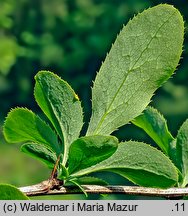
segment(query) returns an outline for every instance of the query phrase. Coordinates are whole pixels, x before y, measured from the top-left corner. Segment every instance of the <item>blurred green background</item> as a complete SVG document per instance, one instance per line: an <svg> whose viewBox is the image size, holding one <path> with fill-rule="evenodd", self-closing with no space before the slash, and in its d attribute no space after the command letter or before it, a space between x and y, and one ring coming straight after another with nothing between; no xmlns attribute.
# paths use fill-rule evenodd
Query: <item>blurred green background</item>
<svg viewBox="0 0 188 216"><path fill-rule="evenodd" d="M27 107L40 114L40 110L35 102L33 97L34 75L40 70L49 70L55 72L70 83L81 99L84 108L86 127L90 116L91 108L91 85L100 66L120 30L125 23L137 13L142 11L147 8L162 3L168 3L173 5L181 11L185 21L185 26L187 26L188 14L188 1L184 0L165 1L151 0L44 0L0 0L0 182L4 182L13 184L17 186L22 186L37 183L48 178L50 171L41 163L30 158L19 152L19 145L7 144L4 140L2 133L2 125L5 118L10 109L17 106ZM185 39L183 57L180 62L177 72L163 87L158 90L152 100L151 104L158 109L167 118L169 127L173 134L176 135L178 128L188 116L188 35L185 29ZM116 134L120 140L136 139L152 143L152 141L140 130L131 125L128 125L121 128ZM129 182L115 175L106 173L101 175L112 184L130 184ZM96 195L97 196L89 196L89 199L140 199L143 197L115 196L104 197ZM69 196L54 197L52 198L73 199L84 199L85 197L81 195Z"/></svg>

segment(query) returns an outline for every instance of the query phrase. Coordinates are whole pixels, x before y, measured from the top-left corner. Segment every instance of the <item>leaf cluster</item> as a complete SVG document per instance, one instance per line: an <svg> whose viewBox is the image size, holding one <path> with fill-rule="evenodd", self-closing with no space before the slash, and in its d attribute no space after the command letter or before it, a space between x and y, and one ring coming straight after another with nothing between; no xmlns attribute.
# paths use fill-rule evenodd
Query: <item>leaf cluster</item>
<svg viewBox="0 0 188 216"><path fill-rule="evenodd" d="M87 132L85 136L80 137L80 132L83 125L83 113L80 99L68 83L53 73L48 71L41 71L36 74L35 81L34 95L37 103L47 118L45 121L34 113L26 108L16 108L10 111L6 119L3 130L6 140L11 143L22 142L21 151L44 162L49 168L53 169L51 178L57 178L64 181L65 185L75 184L82 189L81 185L86 182L100 184L104 184L103 180L92 178L89 174L100 171L107 171L116 173L141 186L167 188L178 184L179 176L178 169L187 170L187 166L181 164L173 163L174 153L173 144L169 144L173 139L167 129L165 123L160 123L161 117L157 115L153 118L159 118L159 128L158 133L153 127L152 118L146 121L144 113L140 118L144 119L137 118L144 110L149 103L155 91L172 75L178 64L182 50L184 26L182 17L177 9L169 5L164 4L153 7L139 14L131 20L122 29L100 69L96 77L92 90L92 113ZM154 139L164 152L164 153L144 143L133 141L119 142L117 138L111 135L115 130L131 121L146 130ZM179 135L178 148L178 157L184 159L183 155L184 143L187 138L183 135ZM183 128L180 133L185 130L187 128ZM160 130L161 134L157 135Z"/></svg>
<svg viewBox="0 0 188 216"><path fill-rule="evenodd" d="M166 121L162 115L155 109L151 107L147 107L143 114L139 116L131 122L137 126L143 129L155 142L158 146L172 161L176 166L178 170L179 174L179 178L178 185L181 187L186 187L187 184L188 186L188 120L185 121L180 128L175 139L169 131L168 128Z"/></svg>

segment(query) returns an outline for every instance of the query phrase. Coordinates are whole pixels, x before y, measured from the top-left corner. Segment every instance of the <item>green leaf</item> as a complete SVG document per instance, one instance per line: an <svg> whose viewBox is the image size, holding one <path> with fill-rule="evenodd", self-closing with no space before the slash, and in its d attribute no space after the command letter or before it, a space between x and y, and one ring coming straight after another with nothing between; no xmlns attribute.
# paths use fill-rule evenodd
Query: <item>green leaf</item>
<svg viewBox="0 0 188 216"><path fill-rule="evenodd" d="M58 154L61 152L60 146L59 146L56 134L52 131L52 129L40 118L31 111L27 109L23 108L17 108L12 110L11 110L7 117L3 128L4 134L6 140L11 143L28 142L32 142L40 144L42 144L53 150Z"/></svg>
<svg viewBox="0 0 188 216"><path fill-rule="evenodd" d="M91 176L85 176L78 178L77 181L80 185L99 185L103 186L101 185L105 186L109 184L108 183L102 179Z"/></svg>
<svg viewBox="0 0 188 216"><path fill-rule="evenodd" d="M76 186L84 193L86 197L88 197L87 193L83 187L81 186L84 185L98 185L105 186L109 184L103 180L102 179L90 176L83 176L85 177L75 178L69 179L67 182L66 180L64 186L67 187Z"/></svg>
<svg viewBox="0 0 188 216"><path fill-rule="evenodd" d="M64 164L66 163L67 159L68 150L71 143L78 138L83 124L83 120L82 109L81 104L78 97L68 83L66 82L56 75L50 72L44 71L40 71L35 77L36 83L34 92L36 101L40 107L49 119L53 125L62 140L64 144Z"/></svg>
<svg viewBox="0 0 188 216"><path fill-rule="evenodd" d="M150 187L154 187L165 188L170 187L176 184L178 180L178 175L176 167L173 164L164 154L155 148L152 147L147 144L136 142L130 141L125 143L120 143L118 149L111 157L104 161L91 167L72 174L72 177L76 177L88 174L93 172L104 171L111 171L119 174L128 179L134 183L143 186Z"/></svg>
<svg viewBox="0 0 188 216"><path fill-rule="evenodd" d="M186 186L188 183L188 118L183 124L179 130L178 132L177 139L176 147L178 167L181 171L183 175L183 186Z"/></svg>
<svg viewBox="0 0 188 216"><path fill-rule="evenodd" d="M92 114L88 130L87 135L99 134L106 135L110 134L119 127L127 123L132 120L142 112L149 103L154 92L172 75L178 64L182 52L182 48L184 31L184 25L182 17L178 10L171 6L166 4L162 4L151 8L139 14L135 17L122 29L110 51L101 67L99 72L96 77L92 91Z"/></svg>
<svg viewBox="0 0 188 216"><path fill-rule="evenodd" d="M73 184L70 186L75 186L79 188L84 194L87 198L88 196L88 195L84 188L77 182L77 179L70 179L69 182Z"/></svg>
<svg viewBox="0 0 188 216"><path fill-rule="evenodd" d="M5 184L0 184L0 200L29 200L29 198L23 194L20 190L15 187L11 185Z"/></svg>
<svg viewBox="0 0 188 216"><path fill-rule="evenodd" d="M147 107L142 114L133 120L132 123L141 128L150 136L163 151L165 153L169 155L169 151L170 144L174 139L170 132L169 132L166 121L162 115L155 109L151 107Z"/></svg>
<svg viewBox="0 0 188 216"><path fill-rule="evenodd" d="M76 140L71 144L69 154L69 174L91 166L96 164L106 159L112 155L117 149L118 145L118 141L116 137L111 136L93 135L95 136L82 137Z"/></svg>
<svg viewBox="0 0 188 216"><path fill-rule="evenodd" d="M58 174L57 178L61 180L67 180L68 177L69 179L69 175L68 168L61 164L60 163L60 167L58 169Z"/></svg>
<svg viewBox="0 0 188 216"><path fill-rule="evenodd" d="M86 176L78 178L73 178L69 180L66 182L65 182L64 186L69 186L67 187L76 186L83 192L86 197L88 197L88 195L84 188L81 186L85 184L90 185L105 185L103 186L107 185L107 181L106 183L104 180L97 178L89 176Z"/></svg>
<svg viewBox="0 0 188 216"><path fill-rule="evenodd" d="M54 166L57 159L57 158L56 154L49 149L44 146L34 143L28 143L23 145L22 145L20 149L23 152L34 158L39 160L46 164L49 167L47 168L53 169Z"/></svg>

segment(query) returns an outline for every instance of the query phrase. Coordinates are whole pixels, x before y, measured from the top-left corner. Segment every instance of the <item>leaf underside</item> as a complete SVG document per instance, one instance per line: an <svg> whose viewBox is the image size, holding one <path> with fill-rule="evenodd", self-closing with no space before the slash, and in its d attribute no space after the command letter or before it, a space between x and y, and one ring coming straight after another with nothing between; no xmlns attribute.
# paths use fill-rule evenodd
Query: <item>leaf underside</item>
<svg viewBox="0 0 188 216"><path fill-rule="evenodd" d="M132 123L144 130L156 143L163 151L165 153L168 155L169 155L169 151L170 143L175 140L174 139L170 132L169 132L166 121L162 115L155 109L152 107L147 107L142 114L133 120Z"/></svg>
<svg viewBox="0 0 188 216"><path fill-rule="evenodd" d="M3 130L5 138L8 142L12 143L27 142L31 142L44 145L46 146L58 154L60 152L60 148L56 134L53 132L49 125L48 125L40 118L31 111L27 109L23 108L16 108L12 110L11 110L8 115L4 124Z"/></svg>
<svg viewBox="0 0 188 216"><path fill-rule="evenodd" d="M67 159L68 149L71 143L78 138L83 124L83 120L82 109L81 104L77 96L69 84L56 75L50 72L46 71L40 71L35 77L36 82L34 92L35 98L38 104L42 110L46 115L56 130L62 141L64 145L64 157L65 163Z"/></svg>
<svg viewBox="0 0 188 216"><path fill-rule="evenodd" d="M178 175L176 167L173 164L163 153L147 144L136 142L130 141L125 143L120 143L118 148L116 152L112 156L106 160L91 167L80 171L73 174L72 176L76 177L85 175L93 172L104 171L110 171L115 172L119 174L128 179L134 183L142 186L153 187L165 188L170 187L176 184L178 180Z"/></svg>
<svg viewBox="0 0 188 216"><path fill-rule="evenodd" d="M182 17L178 10L172 6L163 4L151 8L139 14L130 21L123 28L116 40L100 69L96 77L92 91L92 114L88 130L87 135L99 134L106 135L110 134L119 127L126 124L140 114L148 104L155 90L159 87L172 75L178 64L182 52L182 48L184 31L184 25Z"/></svg>
<svg viewBox="0 0 188 216"><path fill-rule="evenodd" d="M186 120L181 127L178 132L176 146L177 157L178 167L181 171L183 175L183 186L186 186L188 183L188 120Z"/></svg>
<svg viewBox="0 0 188 216"><path fill-rule="evenodd" d="M84 185L84 184L87 185L85 184L90 185L104 185L102 186L108 185L108 183L102 179L98 178L99 177L88 176L84 176L79 178L78 177L77 181L79 184Z"/></svg>
<svg viewBox="0 0 188 216"><path fill-rule="evenodd" d="M82 176L84 177L80 177L74 180L80 185L104 185L102 186L108 185L108 183L102 179L98 178L99 177L87 176ZM69 186L73 184L72 183L68 181L69 182L65 182L65 186Z"/></svg>
<svg viewBox="0 0 188 216"><path fill-rule="evenodd" d="M57 159L57 158L56 154L49 149L44 146L36 144L36 143L28 143L21 146L20 150L26 154L40 161L41 161L49 167L47 168L53 169L54 166Z"/></svg>

